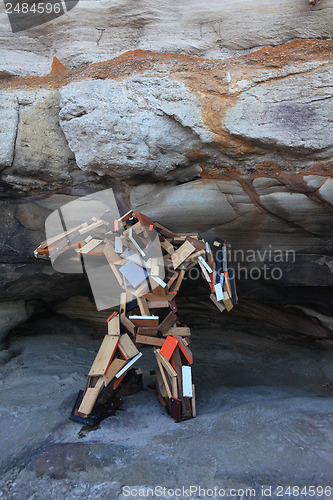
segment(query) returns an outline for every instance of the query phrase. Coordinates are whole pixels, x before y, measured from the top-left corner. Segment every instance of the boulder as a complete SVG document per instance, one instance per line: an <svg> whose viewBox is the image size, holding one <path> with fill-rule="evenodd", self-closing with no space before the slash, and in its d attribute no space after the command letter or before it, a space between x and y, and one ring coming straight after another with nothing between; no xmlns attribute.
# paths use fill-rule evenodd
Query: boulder
<svg viewBox="0 0 333 500"><path fill-rule="evenodd" d="M75 156L78 167L85 171L127 180L137 177L150 175L158 179L167 179L171 176L179 178L183 181L199 174L200 169L192 159L187 156L187 150L198 149L204 144L212 141L212 133L205 128L201 115L201 104L194 94L188 91L184 84L165 78L146 78L134 77L122 82L110 80L85 80L70 84L61 89L61 100L60 123L69 145ZM177 168L180 172L174 173Z"/></svg>

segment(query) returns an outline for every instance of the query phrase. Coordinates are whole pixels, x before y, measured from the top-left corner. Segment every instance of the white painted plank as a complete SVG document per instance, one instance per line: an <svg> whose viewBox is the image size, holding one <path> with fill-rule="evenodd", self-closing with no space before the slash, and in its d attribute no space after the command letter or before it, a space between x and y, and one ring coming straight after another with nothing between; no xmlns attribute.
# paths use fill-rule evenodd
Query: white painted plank
<svg viewBox="0 0 333 500"><path fill-rule="evenodd" d="M118 236L116 236L115 239L115 252L119 254L121 254L123 251L123 244L121 238Z"/></svg>
<svg viewBox="0 0 333 500"><path fill-rule="evenodd" d="M116 378L120 378L133 364L135 364L142 355L142 353L140 352L126 364L115 376Z"/></svg>
<svg viewBox="0 0 333 500"><path fill-rule="evenodd" d="M221 283L217 283L214 288L215 289L215 293L216 295L217 301L220 301L224 299L222 287Z"/></svg>
<svg viewBox="0 0 333 500"><path fill-rule="evenodd" d="M204 260L202 256L199 256L199 260L206 269L207 270L210 275L213 271L206 261Z"/></svg>
<svg viewBox="0 0 333 500"><path fill-rule="evenodd" d="M192 397L193 392L192 391L192 380L191 367L189 366L182 366L182 377L183 393L183 397Z"/></svg>

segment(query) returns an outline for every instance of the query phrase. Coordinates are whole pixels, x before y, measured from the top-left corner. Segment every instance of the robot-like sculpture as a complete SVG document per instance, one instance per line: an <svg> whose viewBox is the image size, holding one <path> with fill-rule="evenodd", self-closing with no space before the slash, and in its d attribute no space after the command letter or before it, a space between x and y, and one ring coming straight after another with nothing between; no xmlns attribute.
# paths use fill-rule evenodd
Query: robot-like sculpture
<svg viewBox="0 0 333 500"><path fill-rule="evenodd" d="M115 302L121 305L107 319L107 332L88 374L85 390L79 392L70 418L89 425L94 425L114 412L121 405L121 397L142 389L142 373L132 367L143 354L138 350L148 345L154 350L157 366L151 373L159 401L176 422L196 416L195 389L192 379L193 356L190 346L190 329L179 321L175 299L186 273L195 266L199 266L210 289L210 298L220 311L229 310L238 302L233 274L227 263L228 245L215 241L212 247L195 233L185 233L177 234L139 212L131 210L118 219L109 221L94 217L79 225L49 238L35 250L35 257L50 258L54 266L66 255L66 261L73 265L85 256L86 270L91 262L90 283L94 282L96 304L102 309L109 303L111 274L114 282L112 290Z"/></svg>

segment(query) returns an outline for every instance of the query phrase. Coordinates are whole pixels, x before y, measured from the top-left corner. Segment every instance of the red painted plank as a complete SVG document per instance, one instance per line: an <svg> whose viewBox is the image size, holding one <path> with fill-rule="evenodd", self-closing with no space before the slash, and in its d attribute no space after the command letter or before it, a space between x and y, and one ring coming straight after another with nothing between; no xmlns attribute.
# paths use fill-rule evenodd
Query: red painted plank
<svg viewBox="0 0 333 500"><path fill-rule="evenodd" d="M169 335L166 339L163 345L160 350L160 354L164 356L169 361L175 349L178 344L179 343L177 338L173 336Z"/></svg>

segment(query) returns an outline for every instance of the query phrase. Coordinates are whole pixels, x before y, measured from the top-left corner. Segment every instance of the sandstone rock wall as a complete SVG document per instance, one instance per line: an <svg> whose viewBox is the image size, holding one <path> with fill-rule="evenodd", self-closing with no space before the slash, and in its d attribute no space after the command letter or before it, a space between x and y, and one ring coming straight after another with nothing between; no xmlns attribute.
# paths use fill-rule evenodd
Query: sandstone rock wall
<svg viewBox="0 0 333 500"><path fill-rule="evenodd" d="M331 0L324 0L312 9L305 0L287 1L259 0L254 4L241 0L232 3L210 2L141 2L140 6L124 0L114 4L103 1L82 1L65 15L37 27L16 33L11 32L6 13L1 11L0 106L1 279L0 297L2 301L44 301L47 288L47 300L59 300L75 293L82 278L71 279L54 272L48 265L33 259L32 250L44 237L44 220L53 209L90 191L113 187L124 205L128 203L175 229L199 231L208 239L227 238L235 250L261 252L254 262L245 258L241 263L249 270L267 264L271 270L277 264L270 259L269 250L294 251L296 258L278 262L283 274L280 280L248 280L243 289L246 296L252 298L267 296L271 301L282 302L281 288L288 286L288 301L306 306L329 314L324 287L332 287L332 214L333 192L332 169L333 135L332 34L333 8ZM304 289L313 290L312 305Z"/></svg>

